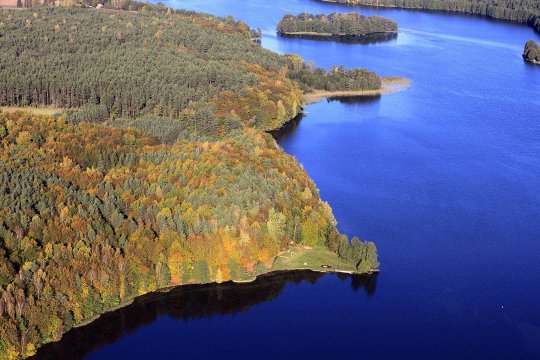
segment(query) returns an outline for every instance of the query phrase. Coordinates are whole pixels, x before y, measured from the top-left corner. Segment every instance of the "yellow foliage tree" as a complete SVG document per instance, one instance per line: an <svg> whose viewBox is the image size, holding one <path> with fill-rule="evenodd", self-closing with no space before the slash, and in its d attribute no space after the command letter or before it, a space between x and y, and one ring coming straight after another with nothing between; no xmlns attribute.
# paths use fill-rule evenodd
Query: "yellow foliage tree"
<svg viewBox="0 0 540 360"><path fill-rule="evenodd" d="M171 277L171 282L174 284L180 284L182 281L182 247L179 240L176 240L172 242L169 252L169 255L167 265L170 271Z"/></svg>

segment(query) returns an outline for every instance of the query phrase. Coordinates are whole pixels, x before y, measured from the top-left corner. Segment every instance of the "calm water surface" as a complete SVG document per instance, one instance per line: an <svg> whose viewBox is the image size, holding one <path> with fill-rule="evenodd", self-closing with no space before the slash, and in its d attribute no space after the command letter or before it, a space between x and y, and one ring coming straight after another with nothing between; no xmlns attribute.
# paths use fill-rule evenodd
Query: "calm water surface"
<svg viewBox="0 0 540 360"><path fill-rule="evenodd" d="M309 106L305 117L277 140L283 148L302 163L334 210L341 232L377 242L381 259L381 274L374 280L342 278L330 275L314 278L304 274L294 279L278 276L270 280L277 288L263 291L255 302L258 284L244 297L244 288L234 287L214 296L222 303L209 308L235 304L232 311L202 310L184 305L200 299L193 290L186 290L180 295L170 294L155 303L148 316L140 304L116 314L127 324L107 333L107 323L71 336L48 353L79 347L75 357L93 359L155 357L185 359L228 358L242 359L299 358L332 359L349 357L385 359L408 357L422 359L533 359L540 356L540 68L525 64L520 57L525 41L540 37L525 26L467 16L410 11L355 8L306 0L194 0L165 2L168 6L233 16L263 30L262 46L281 53L297 53L323 67L342 64L348 67L364 67L384 75L405 76L414 82L406 92L379 97L325 101ZM382 43L365 45L276 38L275 25L285 13L356 11L396 19L402 29L397 39ZM221 292L219 288L209 287L210 294Z"/></svg>

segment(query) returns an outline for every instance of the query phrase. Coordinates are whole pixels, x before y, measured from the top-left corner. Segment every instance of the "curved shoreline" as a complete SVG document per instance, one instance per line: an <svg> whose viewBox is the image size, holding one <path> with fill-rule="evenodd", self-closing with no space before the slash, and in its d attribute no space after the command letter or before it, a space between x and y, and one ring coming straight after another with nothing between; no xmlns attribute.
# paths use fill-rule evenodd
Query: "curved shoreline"
<svg viewBox="0 0 540 360"><path fill-rule="evenodd" d="M94 316L79 324L74 325L70 330L62 334L61 338L55 341L50 341L42 344L37 348L37 352L31 358L40 356L40 350L45 346L49 344L61 342L64 337L71 331L89 325L103 316L129 306L139 299L153 294L166 293L181 287L212 285L222 284L215 281L205 283L189 283L170 286L153 290L127 299L123 302L108 310ZM379 269L374 269L368 272L361 273L359 272L341 271L333 269L327 269L323 268L319 269L314 269L305 267L307 268L278 269L274 269L243 279L235 280L231 279L223 282L223 284L240 285L244 285L255 282L257 280L264 277L280 274L293 273L301 271L320 273L344 273L353 276L373 276L379 273Z"/></svg>
<svg viewBox="0 0 540 360"><path fill-rule="evenodd" d="M410 87L412 83L410 79L399 77L382 77L382 86L380 89L370 90L344 91L332 91L316 90L310 93L304 95L303 100L305 105L316 103L326 98L336 98L348 96L354 97L359 96L374 96L395 93L403 91Z"/></svg>

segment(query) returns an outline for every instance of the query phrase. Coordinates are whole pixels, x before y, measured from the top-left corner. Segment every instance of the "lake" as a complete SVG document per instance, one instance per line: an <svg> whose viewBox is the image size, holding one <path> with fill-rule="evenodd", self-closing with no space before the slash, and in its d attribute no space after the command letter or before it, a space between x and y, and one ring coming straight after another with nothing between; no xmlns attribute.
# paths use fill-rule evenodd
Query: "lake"
<svg viewBox="0 0 540 360"><path fill-rule="evenodd" d="M470 16L414 11L352 7L307 0L211 0L164 1L168 6L231 16L263 30L262 46L280 53L296 53L322 67L339 66L367 68L385 76L400 76L412 79L412 87L404 92L376 97L323 101L306 107L306 115L277 138L281 146L301 162L333 209L341 232L377 243L382 271L376 278L346 277L299 272L265 277L252 284L189 287L142 298L129 307L106 315L92 325L68 333L60 343L45 346L38 354L44 358L106 359L110 358L241 359L341 359L347 357L393 359L408 356L420 359L531 359L540 357L540 66L527 65L520 57L526 40L540 39L528 26ZM278 38L274 27L284 14L305 12L320 13L357 11L365 15L378 14L399 22L400 32L395 40L367 45Z"/></svg>

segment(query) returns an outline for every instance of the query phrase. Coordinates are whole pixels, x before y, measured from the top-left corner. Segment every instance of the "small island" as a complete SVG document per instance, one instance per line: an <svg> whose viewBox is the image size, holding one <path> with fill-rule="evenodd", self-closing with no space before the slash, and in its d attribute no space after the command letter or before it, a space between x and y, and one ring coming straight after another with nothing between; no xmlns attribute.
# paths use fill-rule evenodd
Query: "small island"
<svg viewBox="0 0 540 360"><path fill-rule="evenodd" d="M349 13L343 14L333 13L329 15L320 14L316 15L303 13L296 16L288 14L284 16L277 26L277 32L279 36L288 37L342 41L363 41L366 37L375 36L386 36L395 37L398 30L398 26L396 22L379 16L366 16L356 13Z"/></svg>
<svg viewBox="0 0 540 360"><path fill-rule="evenodd" d="M526 43L524 51L522 55L524 59L525 60L532 63L539 65L540 65L540 46L533 40L531 40Z"/></svg>

